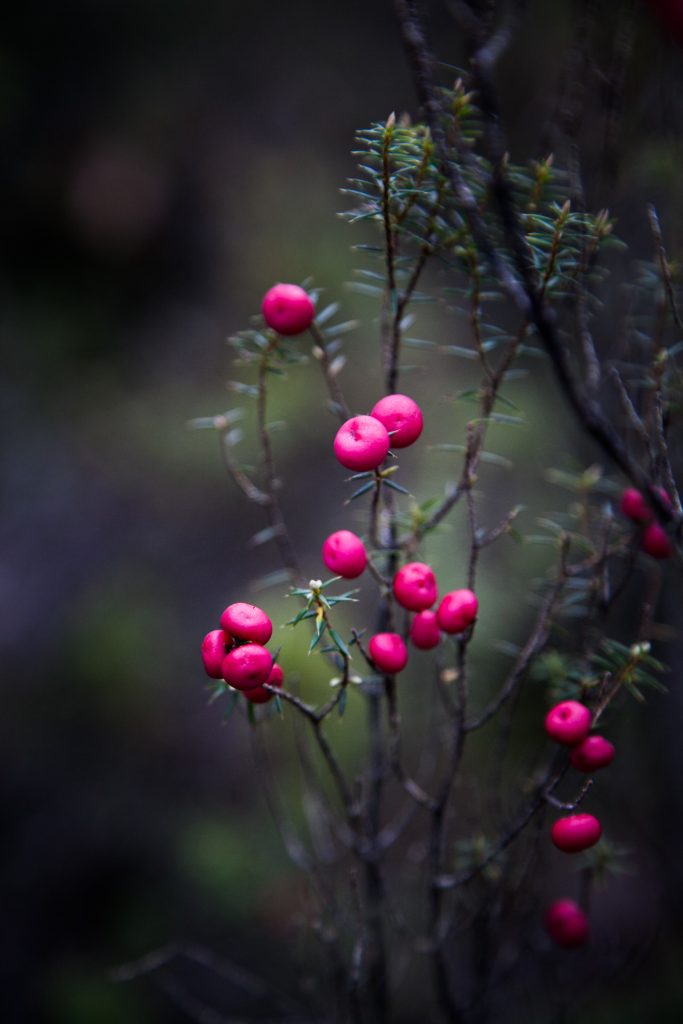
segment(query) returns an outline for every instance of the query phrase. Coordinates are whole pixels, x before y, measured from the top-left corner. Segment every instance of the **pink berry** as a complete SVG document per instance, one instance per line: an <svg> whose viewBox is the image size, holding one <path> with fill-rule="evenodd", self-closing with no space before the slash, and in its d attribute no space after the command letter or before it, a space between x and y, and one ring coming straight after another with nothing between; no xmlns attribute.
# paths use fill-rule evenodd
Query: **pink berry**
<svg viewBox="0 0 683 1024"><path fill-rule="evenodd" d="M601 825L597 818L590 814L580 813L571 815L558 819L551 828L551 839L556 847L564 852L572 853L582 851L591 847L598 842L602 833Z"/></svg>
<svg viewBox="0 0 683 1024"><path fill-rule="evenodd" d="M654 518L654 512L652 507L641 492L634 488L626 488L622 495L620 505L622 513L628 518L635 522L644 524L652 522ZM658 487L654 489L665 506L672 508L671 499L664 488Z"/></svg>
<svg viewBox="0 0 683 1024"><path fill-rule="evenodd" d="M652 509L640 491L634 488L626 488L622 495L620 505L622 513L628 518L637 523L649 522L653 516Z"/></svg>
<svg viewBox="0 0 683 1024"><path fill-rule="evenodd" d="M212 678L222 679L222 663L232 643L232 637L222 629L210 631L203 639L201 649L201 655L206 673Z"/></svg>
<svg viewBox="0 0 683 1024"><path fill-rule="evenodd" d="M400 672L407 665L408 655L406 646L400 635L395 633L378 633L371 638L368 647L370 657L380 671L391 674Z"/></svg>
<svg viewBox="0 0 683 1024"><path fill-rule="evenodd" d="M430 608L438 598L438 588L435 574L429 565L419 562L412 562L405 565L395 573L393 584L393 592L396 599L401 606L412 611L420 611Z"/></svg>
<svg viewBox="0 0 683 1024"><path fill-rule="evenodd" d="M648 525L644 529L641 541L642 550L655 559L666 559L671 555L672 549L671 541L662 526L658 522L653 522Z"/></svg>
<svg viewBox="0 0 683 1024"><path fill-rule="evenodd" d="M238 640L262 644L267 643L272 635L272 622L263 610L257 606L242 602L237 602L227 607L222 614L220 621L222 627Z"/></svg>
<svg viewBox="0 0 683 1024"><path fill-rule="evenodd" d="M245 692L245 696L251 703L262 704L272 700L275 695L271 692L265 689L263 685L260 685ZM283 671L277 663L273 663L268 679L264 680L266 684L279 688L283 686L284 676Z"/></svg>
<svg viewBox="0 0 683 1024"><path fill-rule="evenodd" d="M560 899L553 902L548 908L544 916L544 924L547 932L556 945L565 948L571 948L583 945L587 939L589 932L588 919L585 913L576 902L570 899Z"/></svg>
<svg viewBox="0 0 683 1024"><path fill-rule="evenodd" d="M476 619L478 611L478 600L475 594L469 589L461 589L445 594L437 610L437 618L440 628L445 632L452 634L460 633L467 629Z"/></svg>
<svg viewBox="0 0 683 1024"><path fill-rule="evenodd" d="M410 397L400 394L390 394L379 400L371 411L371 415L382 423L390 434L391 445L395 448L404 448L415 442L422 432L423 426L423 417L419 407Z"/></svg>
<svg viewBox="0 0 683 1024"><path fill-rule="evenodd" d="M361 472L375 469L383 462L389 450L390 440L386 428L376 419L370 416L360 415L347 420L339 429L334 439L334 452L339 462L345 467L356 472Z"/></svg>
<svg viewBox="0 0 683 1024"><path fill-rule="evenodd" d="M560 743L573 746L584 740L590 729L592 717L590 710L578 701L568 700L555 705L547 714L545 718L545 730L548 736Z"/></svg>
<svg viewBox="0 0 683 1024"><path fill-rule="evenodd" d="M281 334L288 336L299 334L306 330L311 324L315 315L314 305L310 297L303 288L293 284L278 283L268 290L263 299L262 310L267 325Z"/></svg>
<svg viewBox="0 0 683 1024"><path fill-rule="evenodd" d="M431 610L423 610L416 614L412 621L410 629L410 637L413 645L419 649L426 650L436 647L440 641L441 633L438 623L436 613Z"/></svg>
<svg viewBox="0 0 683 1024"><path fill-rule="evenodd" d="M582 772L592 772L609 765L613 761L615 754L615 749L612 743L600 735L589 735L572 750L570 760L574 768Z"/></svg>
<svg viewBox="0 0 683 1024"><path fill-rule="evenodd" d="M367 556L364 544L360 538L352 532L347 530L340 530L328 536L323 545L322 552L322 558L327 568L336 575L351 579L355 578L361 575L367 565Z"/></svg>
<svg viewBox="0 0 683 1024"><path fill-rule="evenodd" d="M249 690L261 685L268 679L273 663L271 654L263 647L255 643L246 643L231 650L226 656L222 665L222 673L224 680L237 689L242 690Z"/></svg>

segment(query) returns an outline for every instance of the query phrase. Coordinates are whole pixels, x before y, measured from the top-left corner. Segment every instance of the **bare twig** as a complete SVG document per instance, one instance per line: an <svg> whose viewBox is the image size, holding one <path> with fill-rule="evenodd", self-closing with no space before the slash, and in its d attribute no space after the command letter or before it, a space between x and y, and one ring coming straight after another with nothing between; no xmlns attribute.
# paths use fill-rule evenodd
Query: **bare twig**
<svg viewBox="0 0 683 1024"><path fill-rule="evenodd" d="M265 506L270 526L283 563L293 581L301 578L301 568L286 525L278 497L279 484L276 475L271 441L266 419L267 397L266 377L268 366L268 353L265 353L259 365L257 412L259 434L263 457L266 501Z"/></svg>
<svg viewBox="0 0 683 1024"><path fill-rule="evenodd" d="M324 334L313 320L309 328L315 343L313 353L320 363L331 404L336 414L342 423L351 417L351 413L343 395L333 364L330 359Z"/></svg>
<svg viewBox="0 0 683 1024"><path fill-rule="evenodd" d="M486 725L515 692L531 662L545 645L558 601L567 578L566 561L569 545L568 537L562 540L560 560L560 568L556 579L541 606L533 629L525 645L520 652L513 667L500 691L484 711L465 725L466 731L474 731Z"/></svg>
<svg viewBox="0 0 683 1024"><path fill-rule="evenodd" d="M678 309L670 266L664 245L660 222L656 209L653 204L647 204L647 210L650 227L655 244L656 253L662 278L666 292L673 321L679 332L683 333L683 323Z"/></svg>

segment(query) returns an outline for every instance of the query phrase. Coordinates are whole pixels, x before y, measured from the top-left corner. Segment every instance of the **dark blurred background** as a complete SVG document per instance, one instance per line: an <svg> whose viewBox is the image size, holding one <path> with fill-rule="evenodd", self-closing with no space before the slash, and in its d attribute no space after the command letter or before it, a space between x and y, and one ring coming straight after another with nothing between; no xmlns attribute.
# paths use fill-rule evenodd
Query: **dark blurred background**
<svg viewBox="0 0 683 1024"><path fill-rule="evenodd" d="M273 549L244 550L256 519L222 469L216 435L187 429L187 420L227 409L231 354L223 341L258 311L262 294L276 280L301 281L309 276L362 325L348 341L348 389L359 412L380 392L375 305L343 288L359 258L349 248L363 237L334 215L349 202L337 192L353 169L353 130L416 106L389 0L338 4L80 0L51 5L28 0L5 11L0 53L2 423L0 569L3 710L0 721L2 1020L70 1024L186 1021L189 1007L147 980L114 985L108 971L171 941L193 941L281 985L288 983L303 899L255 775L242 718L221 723L221 708L208 705L198 643L228 602L251 596L283 623L282 584L253 594L249 582L278 566ZM581 1013L583 1021L679 1020L683 1009L681 852L681 700L673 673L670 695L628 712L621 771L606 786L617 831L640 850L634 870L603 896L603 920L624 929L639 956L615 993L597 983ZM682 54L676 40L645 4L600 4L595 53L608 69L624 10L636 20L618 111L596 75L583 134L589 205L609 205L634 258L652 256L643 204L657 203L671 252L680 255L683 200L680 186ZM341 475L328 456L333 429L312 368L297 371L275 396L276 411L290 421L276 448L294 533L313 577L321 572L318 551L326 532L347 524ZM574 24L573 4L534 2L500 72L516 160L545 153L555 90ZM520 465L513 475L494 469L481 483L501 509L522 497L535 514L563 500L542 478L547 465L589 464L597 455L579 435L550 384L524 395L531 428L499 443ZM420 352L412 391L433 410L428 441L448 440L453 409L439 400L461 386L455 361L440 361L438 389ZM259 1020L258 999L198 966L183 981L225 1015ZM430 26L440 57L456 65L464 56L447 5L433 3ZM499 573L531 572L517 552L484 566L490 604L505 615ZM405 457L415 491L425 497L447 464L425 454ZM425 312L414 330L451 337L454 329ZM277 765L284 784L296 788L297 773L282 753ZM497 636L513 639L522 613L498 622ZM312 671L295 644L290 658L302 676ZM679 615L677 590L667 603Z"/></svg>

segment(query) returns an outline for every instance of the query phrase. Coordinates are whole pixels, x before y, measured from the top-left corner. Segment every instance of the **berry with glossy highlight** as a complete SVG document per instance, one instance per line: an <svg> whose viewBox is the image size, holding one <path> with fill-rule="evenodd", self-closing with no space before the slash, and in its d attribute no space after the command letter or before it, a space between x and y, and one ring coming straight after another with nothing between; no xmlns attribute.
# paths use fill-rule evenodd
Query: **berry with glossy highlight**
<svg viewBox="0 0 683 1024"><path fill-rule="evenodd" d="M593 772L609 765L615 758L615 749L612 743L602 736L596 735L589 735L572 750L570 760L573 767L579 771L587 773Z"/></svg>
<svg viewBox="0 0 683 1024"><path fill-rule="evenodd" d="M222 663L232 643L232 637L223 628L208 632L202 641L201 654L205 670L209 678L222 679Z"/></svg>
<svg viewBox="0 0 683 1024"><path fill-rule="evenodd" d="M404 448L414 443L421 434L423 427L423 418L421 410L414 400L403 394L392 394L384 397L378 401L371 411L371 415L382 423L390 434L390 440L392 448Z"/></svg>
<svg viewBox="0 0 683 1024"><path fill-rule="evenodd" d="M419 562L412 562L405 565L395 573L393 584L393 593L398 603L403 607L412 611L420 611L430 608L438 598L438 588L435 574L429 565Z"/></svg>
<svg viewBox="0 0 683 1024"><path fill-rule="evenodd" d="M380 633L374 635L370 640L368 647L369 656L380 671L390 674L398 673L407 665L408 655L406 646L400 635L395 633Z"/></svg>
<svg viewBox="0 0 683 1024"><path fill-rule="evenodd" d="M437 646L441 638L441 633L436 614L433 610L423 610L416 614L413 619L410 628L410 638L414 646L423 650L428 650Z"/></svg>
<svg viewBox="0 0 683 1024"><path fill-rule="evenodd" d="M311 299L304 289L297 285L292 284L278 283L268 290L262 301L262 312L267 325L282 335L289 336L300 334L310 326L315 316L315 309Z"/></svg>
<svg viewBox="0 0 683 1024"><path fill-rule="evenodd" d="M387 430L380 421L368 415L359 415L349 419L339 429L334 440L334 452L337 459L345 468L358 472L373 470L383 462L389 450L390 442Z"/></svg>
<svg viewBox="0 0 683 1024"><path fill-rule="evenodd" d="M445 632L451 634L461 633L475 622L478 611L478 600L475 594L469 589L462 589L450 592L444 595L437 610L437 618L440 628Z"/></svg>
<svg viewBox="0 0 683 1024"><path fill-rule="evenodd" d="M226 656L222 665L222 675L226 682L237 689L246 691L261 685L269 678L273 663L271 654L261 645L254 643L246 643L231 650Z"/></svg>
<svg viewBox="0 0 683 1024"><path fill-rule="evenodd" d="M243 602L238 602L232 604L225 609L221 616L220 623L222 628L236 639L263 645L269 641L272 635L272 622L266 613L257 606Z"/></svg>
<svg viewBox="0 0 683 1024"><path fill-rule="evenodd" d="M336 575L349 579L355 578L361 575L367 565L367 554L362 540L353 532L346 530L340 530L328 536L323 545L322 552L322 558L327 568Z"/></svg>
<svg viewBox="0 0 683 1024"><path fill-rule="evenodd" d="M573 746L584 740L590 730L592 719L591 712L586 706L575 700L566 700L555 705L547 714L545 718L545 730L548 736L559 743Z"/></svg>
<svg viewBox="0 0 683 1024"><path fill-rule="evenodd" d="M562 851L570 853L580 852L591 847L597 843L601 836L602 830L599 820L591 814L583 813L577 813L558 819L551 828L551 839L555 846Z"/></svg>
<svg viewBox="0 0 683 1024"><path fill-rule="evenodd" d="M563 948L573 948L581 946L586 942L589 932L588 919L586 914L576 902L570 899L564 898L555 901L548 907L544 916L544 924L546 931L555 944Z"/></svg>

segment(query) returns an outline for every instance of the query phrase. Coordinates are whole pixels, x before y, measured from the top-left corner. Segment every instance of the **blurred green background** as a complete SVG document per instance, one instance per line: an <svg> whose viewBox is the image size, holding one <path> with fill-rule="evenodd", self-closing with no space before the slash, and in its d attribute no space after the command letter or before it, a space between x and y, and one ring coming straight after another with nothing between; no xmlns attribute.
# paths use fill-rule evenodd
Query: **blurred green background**
<svg viewBox="0 0 683 1024"><path fill-rule="evenodd" d="M214 434L187 430L187 420L227 409L231 355L224 338L247 324L273 281L312 279L362 325L348 340L345 385L355 411L364 411L381 390L375 303L344 289L360 259L349 247L367 238L334 215L349 204L337 191L353 168L353 130L416 106L390 2L332 4L82 0L49 5L28 0L7 10L0 48L1 237L0 316L3 515L0 530L0 569L3 712L0 718L0 794L2 798L2 1020L70 1024L186 1021L178 999L147 981L113 985L108 971L170 941L194 941L291 990L292 962L305 933L305 897L267 810L241 717L222 725L219 705L209 706L197 648L227 602L251 597L250 581L278 567L272 548L246 550L257 517L225 476ZM635 872L614 883L597 899L598 934L618 935L633 961L614 994L598 977L581 1009L583 1022L681 1020L682 886L681 699L673 673L671 695L630 710L622 730L623 755L602 796L620 839L637 848ZM643 4L601 4L595 51L608 68L623 11L633 11L635 35L615 137L605 140L608 97L597 76L584 130L589 204L610 207L634 257L652 255L643 204L657 203L671 251L681 256L681 51ZM319 547L325 535L359 514L344 509L344 479L329 453L334 430L312 365L277 387L274 415L289 422L275 444L292 531L311 576L320 575ZM585 466L595 459L542 369L519 393L530 426L494 439L517 469L486 468L481 477L491 523L517 500L528 506L526 525L565 500L542 476L548 466ZM503 94L516 160L547 152L552 99L573 26L573 4L535 2L502 66ZM437 491L454 463L426 446L463 437L464 412L447 400L468 381L462 362L418 352L408 387L429 412L423 451L406 453L404 478L422 499ZM514 638L525 624L524 584L544 569L546 555L505 544L483 559L482 602L490 610L490 641ZM269 1012L267 1002L204 969L180 964L175 975L217 1010L255 1020ZM300 781L287 725L273 737L275 766L295 818ZM461 520L432 550L446 589L462 582ZM457 64L463 51L445 4L433 3L430 27L443 60ZM457 343L463 322L421 310L413 334ZM280 624L292 613L279 586L255 596ZM300 645L287 637L284 664L314 684ZM675 580L660 617L681 618ZM624 292L616 287L602 327L624 307ZM343 722L334 738L352 753L354 730ZM484 643L478 656L489 673L500 664ZM316 988L316 963L296 983ZM677 668L681 654L661 652Z"/></svg>

